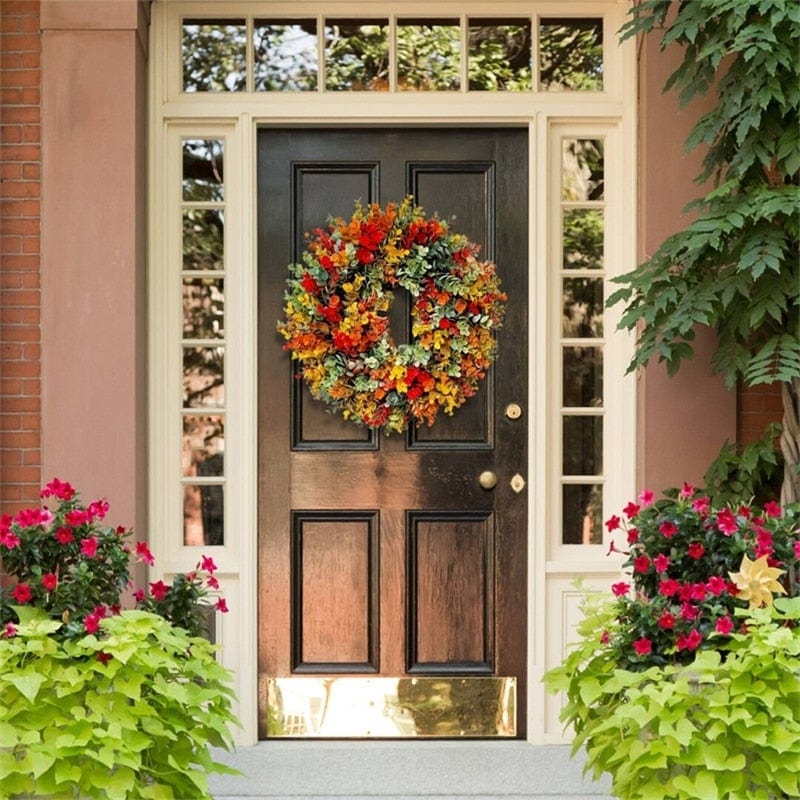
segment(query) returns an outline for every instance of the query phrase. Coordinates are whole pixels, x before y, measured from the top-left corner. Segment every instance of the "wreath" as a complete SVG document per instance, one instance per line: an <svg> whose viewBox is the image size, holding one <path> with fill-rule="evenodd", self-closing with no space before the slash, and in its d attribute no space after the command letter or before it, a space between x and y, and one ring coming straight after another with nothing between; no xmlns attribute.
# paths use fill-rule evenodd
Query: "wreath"
<svg viewBox="0 0 800 800"><path fill-rule="evenodd" d="M302 366L300 373L313 396L360 425L400 432L410 423L432 425L440 410L450 415L475 394L497 352L493 331L501 325L507 300L492 262L478 260L479 246L460 234L451 232L444 220L429 217L408 198L398 204L362 206L358 201L350 221L331 217L326 231L320 228L304 235L308 243L300 264L291 264L285 297L285 320L278 322L278 331L286 339L284 346ZM394 344L388 318L395 286L404 288L411 296L411 343Z"/></svg>

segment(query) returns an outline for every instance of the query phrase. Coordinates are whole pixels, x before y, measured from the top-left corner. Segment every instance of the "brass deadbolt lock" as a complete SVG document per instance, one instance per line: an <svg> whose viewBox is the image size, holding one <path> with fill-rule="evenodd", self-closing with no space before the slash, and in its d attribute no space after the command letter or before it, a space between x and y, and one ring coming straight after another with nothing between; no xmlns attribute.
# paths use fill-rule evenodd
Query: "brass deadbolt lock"
<svg viewBox="0 0 800 800"><path fill-rule="evenodd" d="M506 417L511 420L515 420L519 419L522 415L522 407L517 403L511 403L506 406L505 413Z"/></svg>

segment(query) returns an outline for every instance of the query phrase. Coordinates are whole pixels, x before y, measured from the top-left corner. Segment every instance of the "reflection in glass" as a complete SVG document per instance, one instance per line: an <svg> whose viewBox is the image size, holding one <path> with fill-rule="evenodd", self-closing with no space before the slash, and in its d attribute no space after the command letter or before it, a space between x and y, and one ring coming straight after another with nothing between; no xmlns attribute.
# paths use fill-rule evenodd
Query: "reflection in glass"
<svg viewBox="0 0 800 800"><path fill-rule="evenodd" d="M183 213L183 270L223 270L224 226L224 211L220 209L185 209Z"/></svg>
<svg viewBox="0 0 800 800"><path fill-rule="evenodd" d="M577 202L600 200L604 199L604 143L602 139L564 139L562 143L562 200Z"/></svg>
<svg viewBox="0 0 800 800"><path fill-rule="evenodd" d="M563 348L563 407L598 407L602 405L603 356L601 347L574 347L568 346Z"/></svg>
<svg viewBox="0 0 800 800"><path fill-rule="evenodd" d="M218 408L224 406L224 347L183 347L183 407L188 408Z"/></svg>
<svg viewBox="0 0 800 800"><path fill-rule="evenodd" d="M183 507L184 519L184 546L224 545L224 489L222 485L212 484L210 485L184 485L183 489L184 497Z"/></svg>
<svg viewBox="0 0 800 800"><path fill-rule="evenodd" d="M314 91L317 87L317 34L316 21L312 19L287 19L275 20L255 19L254 24L254 91Z"/></svg>
<svg viewBox="0 0 800 800"><path fill-rule="evenodd" d="M528 91L532 89L531 46L531 26L529 20L487 19L470 19L468 33L469 50L468 61L469 90L483 90Z"/></svg>
<svg viewBox="0 0 800 800"><path fill-rule="evenodd" d="M200 476L223 477L224 441L224 417L220 415L196 416L186 414L183 418L183 444L182 473L184 477Z"/></svg>
<svg viewBox="0 0 800 800"><path fill-rule="evenodd" d="M590 19L553 18L540 20L539 41L539 70L540 88L552 91L566 90L587 91L601 91L603 87L603 34L602 19Z"/></svg>
<svg viewBox="0 0 800 800"><path fill-rule="evenodd" d="M373 91L389 91L389 71L388 21L383 20L367 23L354 20L343 20L327 19L325 29L325 88L329 90L344 91L368 90Z"/></svg>
<svg viewBox="0 0 800 800"><path fill-rule="evenodd" d="M400 20L397 25L397 60L398 90L457 90L460 85L460 50L461 42L459 20Z"/></svg>
<svg viewBox="0 0 800 800"><path fill-rule="evenodd" d="M244 91L246 87L246 26L244 19L187 19L183 21L182 32L183 86L184 92L205 92Z"/></svg>
<svg viewBox="0 0 800 800"><path fill-rule="evenodd" d="M182 173L183 201L223 201L223 141L216 139L189 139L182 142Z"/></svg>
<svg viewBox="0 0 800 800"><path fill-rule="evenodd" d="M603 280L599 278L575 277L563 278L562 287L562 337L567 338L600 338L603 334Z"/></svg>
<svg viewBox="0 0 800 800"><path fill-rule="evenodd" d="M215 278L183 278L183 339L207 339L224 337L224 301L223 280Z"/></svg>
<svg viewBox="0 0 800 800"><path fill-rule="evenodd" d="M567 415L562 418L562 429L563 462L562 471L564 475L599 475L602 471L602 433L603 421L600 415L578 416Z"/></svg>
<svg viewBox="0 0 800 800"><path fill-rule="evenodd" d="M562 487L562 544L602 544L602 486L598 484L567 484Z"/></svg>
<svg viewBox="0 0 800 800"><path fill-rule="evenodd" d="M602 269L604 261L604 213L602 209L593 208L587 209L564 209L562 215L563 231L562 238L563 246L562 265L564 269Z"/></svg>

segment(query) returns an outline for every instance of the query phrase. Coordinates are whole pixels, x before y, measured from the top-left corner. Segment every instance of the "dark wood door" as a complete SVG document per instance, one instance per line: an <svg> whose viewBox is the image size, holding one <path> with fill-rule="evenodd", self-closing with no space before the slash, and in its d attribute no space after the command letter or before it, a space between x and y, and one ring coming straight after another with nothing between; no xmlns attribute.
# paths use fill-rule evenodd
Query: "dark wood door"
<svg viewBox="0 0 800 800"><path fill-rule="evenodd" d="M509 676L517 678L517 736L524 736L526 656L526 542L527 466L527 131L519 129L438 129L263 129L258 136L259 377L259 665L262 736L269 678L291 676ZM437 213L454 230L481 244L483 257L495 261L508 299L505 323L498 336L498 359L477 394L451 417L441 415L434 425L387 436L329 414L298 379L275 326L282 315L287 264L301 260L305 231L324 226L329 215L350 218L354 202L399 202L410 193L430 217ZM408 312L392 313L395 339L406 336ZM482 489L478 477L489 470L499 479L494 489ZM395 296L393 310L407 308L407 298ZM507 413L510 404L519 404L522 414Z"/></svg>

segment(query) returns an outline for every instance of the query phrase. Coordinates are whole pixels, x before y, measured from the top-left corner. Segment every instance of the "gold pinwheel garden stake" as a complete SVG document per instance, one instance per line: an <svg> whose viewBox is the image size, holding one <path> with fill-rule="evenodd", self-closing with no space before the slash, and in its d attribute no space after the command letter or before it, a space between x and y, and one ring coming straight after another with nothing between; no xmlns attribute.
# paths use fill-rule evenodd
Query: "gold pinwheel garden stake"
<svg viewBox="0 0 800 800"><path fill-rule="evenodd" d="M739 572L730 572L729 576L738 589L737 598L749 601L749 609L755 609L764 606L771 606L773 602L773 592L785 594L786 590L777 579L782 575L784 571L774 567L769 567L766 554L752 561L744 554Z"/></svg>

